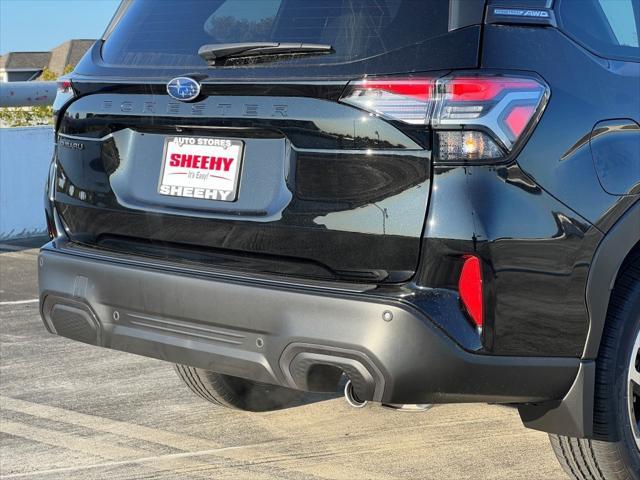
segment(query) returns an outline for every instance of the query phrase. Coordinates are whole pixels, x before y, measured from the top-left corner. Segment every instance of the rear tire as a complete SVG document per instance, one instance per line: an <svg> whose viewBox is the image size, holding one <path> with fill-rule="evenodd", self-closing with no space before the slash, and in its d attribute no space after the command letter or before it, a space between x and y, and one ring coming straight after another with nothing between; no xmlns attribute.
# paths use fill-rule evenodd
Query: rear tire
<svg viewBox="0 0 640 480"><path fill-rule="evenodd" d="M234 409L255 412L261 412L270 411L293 407L304 403L305 392L257 382L237 377L222 374L202 369L180 365L175 365L175 369L178 375L195 394L216 405Z"/></svg>
<svg viewBox="0 0 640 480"><path fill-rule="evenodd" d="M594 428L596 437L604 440L588 440L550 434L552 447L565 472L574 480L640 480L640 255L636 254L623 268L613 291L609 306L605 328L597 360L595 401L594 406Z"/></svg>

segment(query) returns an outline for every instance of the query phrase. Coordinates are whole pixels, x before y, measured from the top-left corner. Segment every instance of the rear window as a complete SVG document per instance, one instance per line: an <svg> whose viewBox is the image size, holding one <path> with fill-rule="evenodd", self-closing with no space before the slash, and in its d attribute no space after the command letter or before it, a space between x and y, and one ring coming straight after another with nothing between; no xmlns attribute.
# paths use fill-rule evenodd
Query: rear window
<svg viewBox="0 0 640 480"><path fill-rule="evenodd" d="M616 59L616 58L635 61L640 61L640 0L561 0L558 9L558 14L561 28L568 34L587 48L600 56Z"/></svg>
<svg viewBox="0 0 640 480"><path fill-rule="evenodd" d="M202 66L207 64L196 54L200 46L213 43L258 42L297 42L330 44L336 52L329 55L307 57L283 63L328 64L351 62L372 57L447 34L449 2L442 0L133 0L110 33L103 46L102 53L104 62L114 65L160 66Z"/></svg>

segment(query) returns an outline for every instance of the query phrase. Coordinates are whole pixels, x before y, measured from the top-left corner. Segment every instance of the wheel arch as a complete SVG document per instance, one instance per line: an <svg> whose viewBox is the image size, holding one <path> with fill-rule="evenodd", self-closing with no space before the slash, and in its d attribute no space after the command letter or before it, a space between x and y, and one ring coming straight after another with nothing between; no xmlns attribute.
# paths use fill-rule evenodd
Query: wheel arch
<svg viewBox="0 0 640 480"><path fill-rule="evenodd" d="M623 264L640 246L640 201L637 201L628 209L607 233L598 246L592 260L589 272L585 295L585 299L589 316L590 327L582 356L583 360L593 360L597 358L607 315L611 295Z"/></svg>

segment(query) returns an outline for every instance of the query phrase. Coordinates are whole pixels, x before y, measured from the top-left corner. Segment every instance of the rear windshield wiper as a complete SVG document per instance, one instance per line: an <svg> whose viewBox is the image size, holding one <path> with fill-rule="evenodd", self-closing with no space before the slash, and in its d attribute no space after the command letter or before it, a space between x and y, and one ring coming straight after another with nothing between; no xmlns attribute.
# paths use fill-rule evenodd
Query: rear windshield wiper
<svg viewBox="0 0 640 480"><path fill-rule="evenodd" d="M266 55L297 54L310 54L333 53L332 46L327 44L296 43L286 42L247 42L245 43L232 43L208 44L199 48L198 55L211 64L231 58L236 58Z"/></svg>

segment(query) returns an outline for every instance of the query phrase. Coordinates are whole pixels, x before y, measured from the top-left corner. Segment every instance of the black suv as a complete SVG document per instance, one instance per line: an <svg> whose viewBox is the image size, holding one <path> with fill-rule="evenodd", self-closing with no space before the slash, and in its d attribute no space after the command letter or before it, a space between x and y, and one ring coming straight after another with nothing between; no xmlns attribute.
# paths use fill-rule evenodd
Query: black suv
<svg viewBox="0 0 640 480"><path fill-rule="evenodd" d="M398 406L453 402L489 402L516 405L526 427L547 431L564 470L575 479L640 479L640 6L639 0L124 0L105 33L68 78L61 80L56 101L56 148L46 192L46 213L51 239L39 255L40 310L47 330L90 344L170 361L192 391L217 404L254 411L293 406L306 391L335 392L343 383L348 401L358 407L369 401Z"/></svg>

